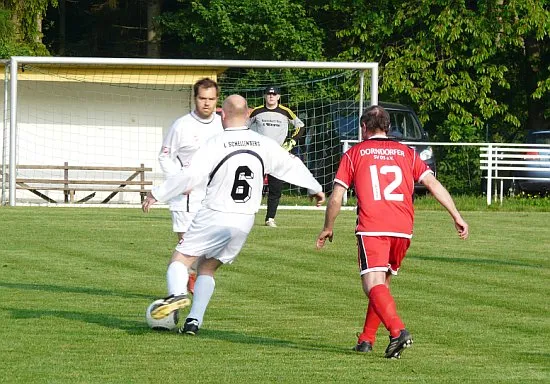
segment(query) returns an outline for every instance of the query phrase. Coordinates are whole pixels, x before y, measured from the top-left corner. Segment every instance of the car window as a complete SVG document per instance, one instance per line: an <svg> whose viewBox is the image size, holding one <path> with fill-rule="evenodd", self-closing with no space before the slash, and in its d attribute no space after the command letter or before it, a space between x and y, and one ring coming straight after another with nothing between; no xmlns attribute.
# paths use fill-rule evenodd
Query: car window
<svg viewBox="0 0 550 384"><path fill-rule="evenodd" d="M550 131L546 132L535 132L527 136L527 143L532 144L550 144Z"/></svg>
<svg viewBox="0 0 550 384"><path fill-rule="evenodd" d="M396 107L385 107L390 116L390 129L389 136L405 141L421 141L425 139L422 128L413 112L407 108L399 109L393 109ZM342 101L334 111L334 117L335 127L339 135L341 140L354 140L358 138L359 134L359 128L358 103L354 102L345 104Z"/></svg>
<svg viewBox="0 0 550 384"><path fill-rule="evenodd" d="M387 112L389 112L390 118L390 135L399 138L407 139L418 140L422 139L422 132L420 127L414 118L413 118L411 113L399 111L391 110Z"/></svg>

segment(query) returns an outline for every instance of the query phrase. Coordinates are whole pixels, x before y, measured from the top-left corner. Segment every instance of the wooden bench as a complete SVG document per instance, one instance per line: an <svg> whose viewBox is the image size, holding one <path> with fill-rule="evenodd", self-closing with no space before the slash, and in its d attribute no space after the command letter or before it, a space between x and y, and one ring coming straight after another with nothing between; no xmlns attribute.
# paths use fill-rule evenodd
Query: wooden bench
<svg viewBox="0 0 550 384"><path fill-rule="evenodd" d="M495 181L495 199L498 195L502 204L504 193L504 180L510 180L513 184L519 180L548 181L550 184L550 178L545 176L550 172L550 155L548 155L550 149L550 145L522 144L491 144L480 148L480 169L486 173L484 177L487 181L487 204L491 205L492 197L493 181ZM534 175L532 176L521 176L526 174Z"/></svg>
<svg viewBox="0 0 550 384"><path fill-rule="evenodd" d="M83 166L70 166L66 161L63 165L17 165L18 173L23 175L25 170L38 171L44 173L50 170L53 176L28 177L20 176L16 177L16 188L20 190L26 190L51 203L59 203L42 192L47 191L63 191L63 203L82 203L90 200L99 192L111 192L100 202L103 204L107 203L121 192L139 193L142 203L153 182L146 179L146 172L151 172L153 168L146 168L143 163L138 167ZM92 192L77 200L76 199L76 192ZM103 179L92 177L95 173L103 177ZM113 178L103 176L110 173ZM119 176L125 173L131 173L127 176Z"/></svg>

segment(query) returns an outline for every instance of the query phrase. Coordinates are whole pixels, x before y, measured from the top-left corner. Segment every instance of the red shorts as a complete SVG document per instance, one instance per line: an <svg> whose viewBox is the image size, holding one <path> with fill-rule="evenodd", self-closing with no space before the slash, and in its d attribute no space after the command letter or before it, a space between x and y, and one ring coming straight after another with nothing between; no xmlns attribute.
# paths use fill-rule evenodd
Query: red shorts
<svg viewBox="0 0 550 384"><path fill-rule="evenodd" d="M397 274L403 260L410 245L410 239L390 236L374 236L356 235L358 247L358 262L361 275L374 271L382 271L386 272L390 271L393 274Z"/></svg>

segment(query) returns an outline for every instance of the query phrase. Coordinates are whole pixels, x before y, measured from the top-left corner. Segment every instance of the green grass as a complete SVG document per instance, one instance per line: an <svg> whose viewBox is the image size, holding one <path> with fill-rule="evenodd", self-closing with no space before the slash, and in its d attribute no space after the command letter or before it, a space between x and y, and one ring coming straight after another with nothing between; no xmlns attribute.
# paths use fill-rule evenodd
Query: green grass
<svg viewBox="0 0 550 384"><path fill-rule="evenodd" d="M523 194L512 197L504 197L502 204L499 198L493 198L490 206L487 205L487 200L485 196L460 195L452 196L460 210L489 211L522 212L550 212L550 195ZM415 206L416 210L443 210L439 203L429 194L425 195L419 195L415 196ZM287 195L283 195L281 199L281 204L289 206L300 206L311 205L311 200L305 196ZM356 198L352 196L347 201L346 206L356 206ZM265 197L263 203L266 203Z"/></svg>
<svg viewBox="0 0 550 384"><path fill-rule="evenodd" d="M144 318L144 310L154 298L165 295L165 266L175 244L168 211L156 208L148 216L135 209L5 207L0 209L0 382L5 383L360 383L464 383L539 383L550 381L550 323L548 299L550 295L549 214L545 212L467 211L463 214L471 226L471 238L460 242L446 212L418 209L413 244L392 289L400 312L416 342L398 361L382 358L388 339L382 328L373 354L364 355L350 352L363 323L367 301L361 290L356 263L353 211L344 211L338 219L334 241L322 251L314 251L314 241L323 222L323 211L280 210L276 230L262 226L264 212L260 211L247 244L234 264L220 268L216 278L216 289L200 333L196 338L148 330Z"/></svg>

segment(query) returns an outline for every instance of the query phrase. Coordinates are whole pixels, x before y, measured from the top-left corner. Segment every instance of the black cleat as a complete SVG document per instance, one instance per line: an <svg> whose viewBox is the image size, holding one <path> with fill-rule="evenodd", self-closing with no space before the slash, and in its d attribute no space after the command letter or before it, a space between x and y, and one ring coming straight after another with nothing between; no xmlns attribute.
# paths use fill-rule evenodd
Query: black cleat
<svg viewBox="0 0 550 384"><path fill-rule="evenodd" d="M358 342L357 345L352 348L353 351L366 353L367 352L371 352L372 350L372 345L370 342L366 341L361 341L363 342Z"/></svg>
<svg viewBox="0 0 550 384"><path fill-rule="evenodd" d="M185 334L194 336L198 333L199 329L199 321L196 319L191 318L187 318L184 325L180 328L178 332L181 334Z"/></svg>
<svg viewBox="0 0 550 384"><path fill-rule="evenodd" d="M162 303L151 312L151 317L158 320L164 318L174 311L185 308L185 307L189 306L191 302L187 295L171 295L165 298L164 298Z"/></svg>
<svg viewBox="0 0 550 384"><path fill-rule="evenodd" d="M401 352L406 348L411 346L413 342L412 337L406 329L402 329L399 336L394 338L390 337L390 342L388 346L385 351L385 358L400 358Z"/></svg>

